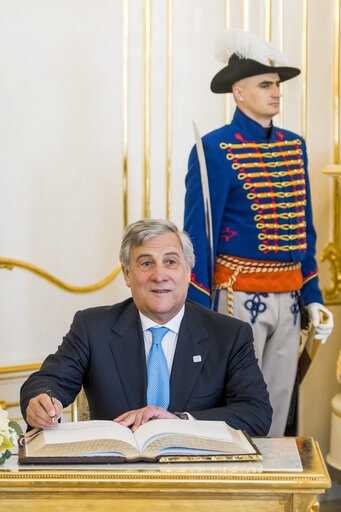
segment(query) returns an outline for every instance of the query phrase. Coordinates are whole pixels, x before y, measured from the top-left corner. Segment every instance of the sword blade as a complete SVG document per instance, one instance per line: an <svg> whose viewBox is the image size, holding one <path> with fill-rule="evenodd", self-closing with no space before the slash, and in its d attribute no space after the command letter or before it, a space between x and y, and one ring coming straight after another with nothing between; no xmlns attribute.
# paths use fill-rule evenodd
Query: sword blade
<svg viewBox="0 0 341 512"><path fill-rule="evenodd" d="M211 307L212 305L212 293L214 265L213 231L212 226L212 220L211 205L207 169L205 155L202 141L197 126L193 120L193 127L197 150L199 165L203 198L205 222L206 244L207 250L208 274L209 284L211 295Z"/></svg>

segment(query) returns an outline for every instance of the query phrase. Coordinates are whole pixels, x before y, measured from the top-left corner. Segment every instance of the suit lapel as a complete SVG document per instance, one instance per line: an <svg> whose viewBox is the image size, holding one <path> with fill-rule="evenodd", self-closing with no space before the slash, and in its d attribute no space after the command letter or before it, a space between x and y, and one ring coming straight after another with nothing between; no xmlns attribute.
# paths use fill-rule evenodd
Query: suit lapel
<svg viewBox="0 0 341 512"><path fill-rule="evenodd" d="M207 357L209 349L209 342L207 333L201 322L197 312L193 310L191 304L186 303L184 316L180 328L172 368L170 380L170 402L169 409L171 412L178 411L183 411L186 403L190 395Z"/></svg>
<svg viewBox="0 0 341 512"><path fill-rule="evenodd" d="M129 410L140 408L146 405L146 388L147 384L146 361L145 352L142 329L137 309L133 301L119 318L112 328L113 336L111 343L111 348L117 371L129 406ZM120 393L119 389L114 392Z"/></svg>

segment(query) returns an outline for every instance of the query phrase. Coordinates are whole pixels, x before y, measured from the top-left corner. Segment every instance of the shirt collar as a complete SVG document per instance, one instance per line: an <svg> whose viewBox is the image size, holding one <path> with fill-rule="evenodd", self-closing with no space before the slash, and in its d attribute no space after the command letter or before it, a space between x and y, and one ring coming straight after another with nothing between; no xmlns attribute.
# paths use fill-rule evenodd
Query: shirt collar
<svg viewBox="0 0 341 512"><path fill-rule="evenodd" d="M183 305L183 306L180 310L170 321L165 324L161 325L163 326L178 334L180 327L181 322L184 314L185 309L185 305ZM151 327L160 327L160 324L155 323L155 322L146 316L144 315L139 311L140 318L141 320L142 328L144 332L150 328Z"/></svg>
<svg viewBox="0 0 341 512"><path fill-rule="evenodd" d="M270 126L266 128L246 115L237 107L231 124L238 125L238 127L242 132L243 136L246 138L248 142L252 140L258 141L262 141L271 139L273 135L274 131L272 121Z"/></svg>

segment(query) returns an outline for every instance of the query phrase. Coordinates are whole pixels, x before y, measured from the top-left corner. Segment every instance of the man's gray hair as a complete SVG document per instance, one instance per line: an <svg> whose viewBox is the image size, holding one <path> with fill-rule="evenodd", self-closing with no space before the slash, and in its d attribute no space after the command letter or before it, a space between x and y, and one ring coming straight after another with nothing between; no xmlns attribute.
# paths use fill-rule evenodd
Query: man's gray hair
<svg viewBox="0 0 341 512"><path fill-rule="evenodd" d="M160 219L155 219L145 218L129 225L126 229L123 236L119 257L122 267L128 268L130 265L131 248L142 246L145 241L166 233L174 233L178 238L182 248L186 264L192 269L195 262L194 252L192 243L187 233L183 231L180 231L174 223L168 220Z"/></svg>

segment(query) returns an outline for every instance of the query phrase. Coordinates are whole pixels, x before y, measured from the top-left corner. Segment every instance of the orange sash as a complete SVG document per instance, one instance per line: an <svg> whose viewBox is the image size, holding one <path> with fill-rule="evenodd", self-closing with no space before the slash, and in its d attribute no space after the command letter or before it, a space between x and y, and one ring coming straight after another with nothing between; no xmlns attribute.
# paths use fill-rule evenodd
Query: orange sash
<svg viewBox="0 0 341 512"><path fill-rule="evenodd" d="M214 274L214 289L220 289L232 286L233 290L249 292L270 293L275 293L295 291L301 289L303 285L303 279L301 271L301 264L298 262L275 262L250 260L218 254Z"/></svg>

